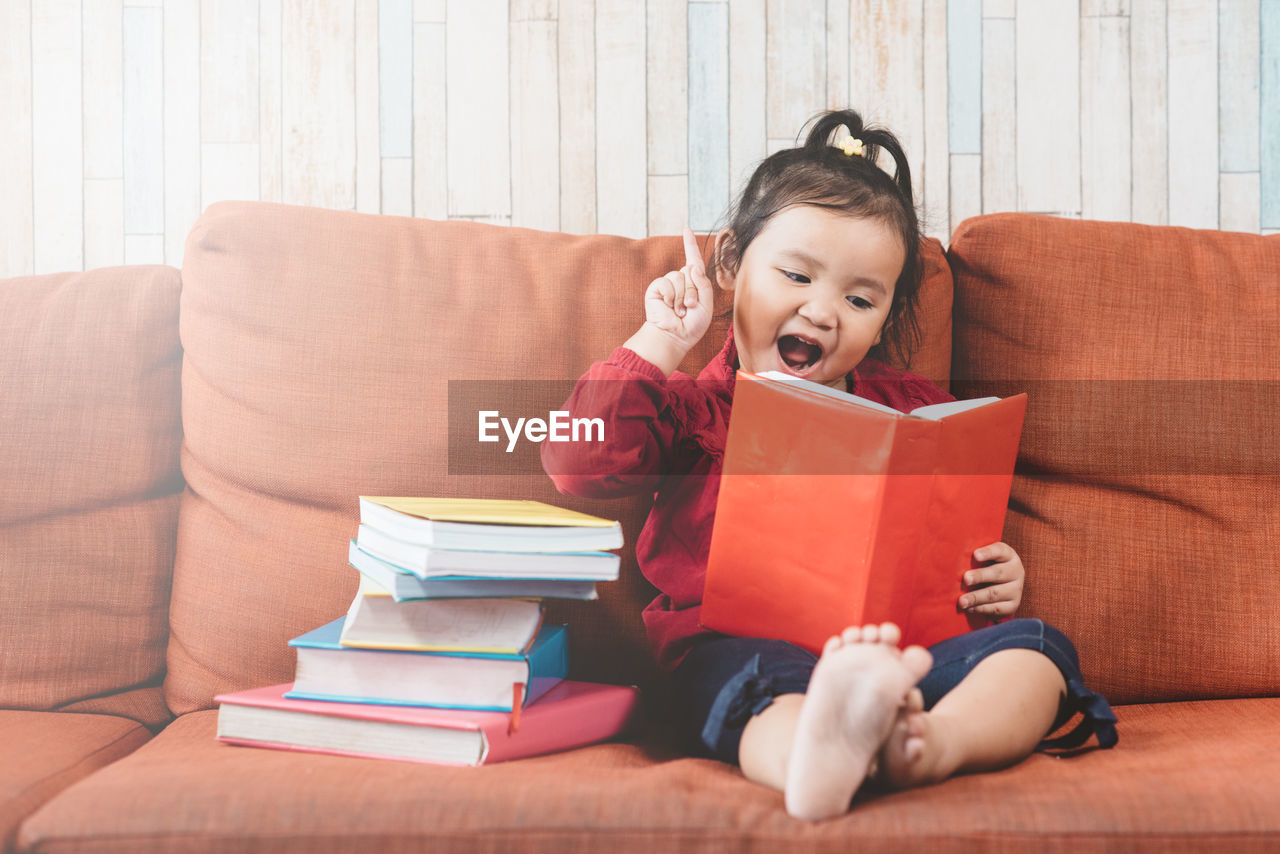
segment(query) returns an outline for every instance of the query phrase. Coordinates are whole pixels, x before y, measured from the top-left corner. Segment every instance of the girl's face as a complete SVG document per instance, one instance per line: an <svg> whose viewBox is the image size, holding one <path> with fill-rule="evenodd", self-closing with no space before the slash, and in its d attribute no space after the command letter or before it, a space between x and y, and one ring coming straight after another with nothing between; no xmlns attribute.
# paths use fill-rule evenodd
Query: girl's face
<svg viewBox="0 0 1280 854"><path fill-rule="evenodd" d="M719 267L718 284L734 293L734 335L741 367L751 372L779 371L844 390L844 377L880 339L891 305L895 284L905 262L905 252L897 233L879 219L856 218L812 205L794 205L774 215L747 249L735 275Z"/></svg>

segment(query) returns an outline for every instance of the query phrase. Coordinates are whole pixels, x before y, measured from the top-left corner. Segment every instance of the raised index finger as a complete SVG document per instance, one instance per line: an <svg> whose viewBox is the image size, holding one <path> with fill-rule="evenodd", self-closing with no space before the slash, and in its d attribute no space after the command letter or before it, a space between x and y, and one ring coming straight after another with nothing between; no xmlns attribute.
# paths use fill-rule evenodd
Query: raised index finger
<svg viewBox="0 0 1280 854"><path fill-rule="evenodd" d="M703 263L702 253L697 244L696 239L691 229L686 225L683 231L684 246L686 257L686 263L690 265L695 273L701 276L705 276L705 267Z"/></svg>

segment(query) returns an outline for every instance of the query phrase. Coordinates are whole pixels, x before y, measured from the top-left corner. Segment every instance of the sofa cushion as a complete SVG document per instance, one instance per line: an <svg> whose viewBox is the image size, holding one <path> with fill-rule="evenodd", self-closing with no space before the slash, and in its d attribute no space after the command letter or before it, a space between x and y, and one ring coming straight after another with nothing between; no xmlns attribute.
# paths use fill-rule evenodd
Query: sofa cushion
<svg viewBox="0 0 1280 854"><path fill-rule="evenodd" d="M684 262L679 237L629 238L557 234L463 222L439 222L258 203L219 203L206 210L186 244L182 306L184 447L182 468L191 486L182 503L165 696L176 711L210 708L215 693L291 680L294 660L286 641L345 612L358 578L346 562L347 542L356 532L358 494L534 498L622 520L628 544L634 542L647 510L647 500L589 501L560 496L542 471L536 445L527 443L515 454L477 440L478 400L530 417L559 407L590 362L605 357L643 322L642 293L651 280ZM572 673L580 679L648 684L655 678L639 614L654 592L636 571L632 549L624 548L621 581L601 586L601 601L551 604L549 618L570 623ZM924 315L928 335L917 368L944 377L949 354L950 279L937 244L932 242ZM695 373L721 348L730 318L725 310L682 368Z"/></svg>
<svg viewBox="0 0 1280 854"><path fill-rule="evenodd" d="M953 384L958 395L1029 393L1029 405L1005 537L1020 552L1028 571L1023 613L1056 624L1077 642L1086 677L1114 702L1280 694L1280 574L1275 571L1280 542L1280 433L1273 422L1280 406L1280 237L1000 214L967 220L958 227L949 251L956 287Z"/></svg>
<svg viewBox="0 0 1280 854"><path fill-rule="evenodd" d="M0 853L7 854L12 851L20 823L37 808L67 786L135 750L150 738L150 733L136 722L117 716L9 710L0 710L0 788Z"/></svg>
<svg viewBox="0 0 1280 854"><path fill-rule="evenodd" d="M38 853L202 851L233 839L237 852L418 851L635 851L893 852L983 850L997 840L1011 850L1264 851L1280 833L1280 756L1272 746L1280 720L1280 698L1120 707L1121 748L1062 759L1039 754L1003 772L957 777L937 786L862 798L848 816L813 826L786 816L780 792L748 782L736 768L713 760L680 758L634 745L611 744L480 768L453 768L226 746L214 741L216 711L184 715L139 751L61 794L24 825L22 843Z"/></svg>
<svg viewBox="0 0 1280 854"><path fill-rule="evenodd" d="M179 379L181 359L177 321L180 275L175 268L153 266L108 268L87 272L10 279L0 283L0 386L5 392L0 424L0 546L4 569L0 613L8 615L0 626L0 706L36 710L60 708L126 714L152 726L169 719L159 689L167 637L167 615L181 478L178 457L181 439Z"/></svg>

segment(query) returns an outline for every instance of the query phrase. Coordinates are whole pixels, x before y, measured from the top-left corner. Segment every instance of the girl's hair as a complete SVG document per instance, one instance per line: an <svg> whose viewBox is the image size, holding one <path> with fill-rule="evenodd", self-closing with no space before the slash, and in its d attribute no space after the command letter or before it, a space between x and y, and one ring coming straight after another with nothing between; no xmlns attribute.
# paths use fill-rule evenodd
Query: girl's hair
<svg viewBox="0 0 1280 854"><path fill-rule="evenodd" d="M916 308L922 277L919 225L913 198L909 165L898 139L886 128L864 125L861 116L851 109L824 112L814 117L807 137L801 146L776 152L758 165L737 203L729 211L728 232L710 263L712 279L719 264L735 275L747 249L774 215L793 205L810 205L826 208L848 216L881 220L897 232L905 250L905 262L896 284L881 340L867 355L887 362L892 355L907 364L920 339ZM863 155L850 155L832 144L832 134L843 125L852 137L862 140ZM896 168L892 178L875 164L881 148L891 155Z"/></svg>

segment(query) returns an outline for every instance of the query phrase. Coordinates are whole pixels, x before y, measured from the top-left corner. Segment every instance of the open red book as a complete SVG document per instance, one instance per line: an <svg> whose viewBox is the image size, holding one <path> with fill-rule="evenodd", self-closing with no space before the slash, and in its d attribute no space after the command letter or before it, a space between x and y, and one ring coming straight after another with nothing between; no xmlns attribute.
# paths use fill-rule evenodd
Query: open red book
<svg viewBox="0 0 1280 854"><path fill-rule="evenodd" d="M957 608L964 572L973 566L972 551L1001 539L1027 395L936 404L905 415L882 405L803 380L738 371L700 619L705 627L731 635L783 639L818 653L828 637L851 625L892 621L902 627L905 643L932 644L970 629L969 618Z"/></svg>

